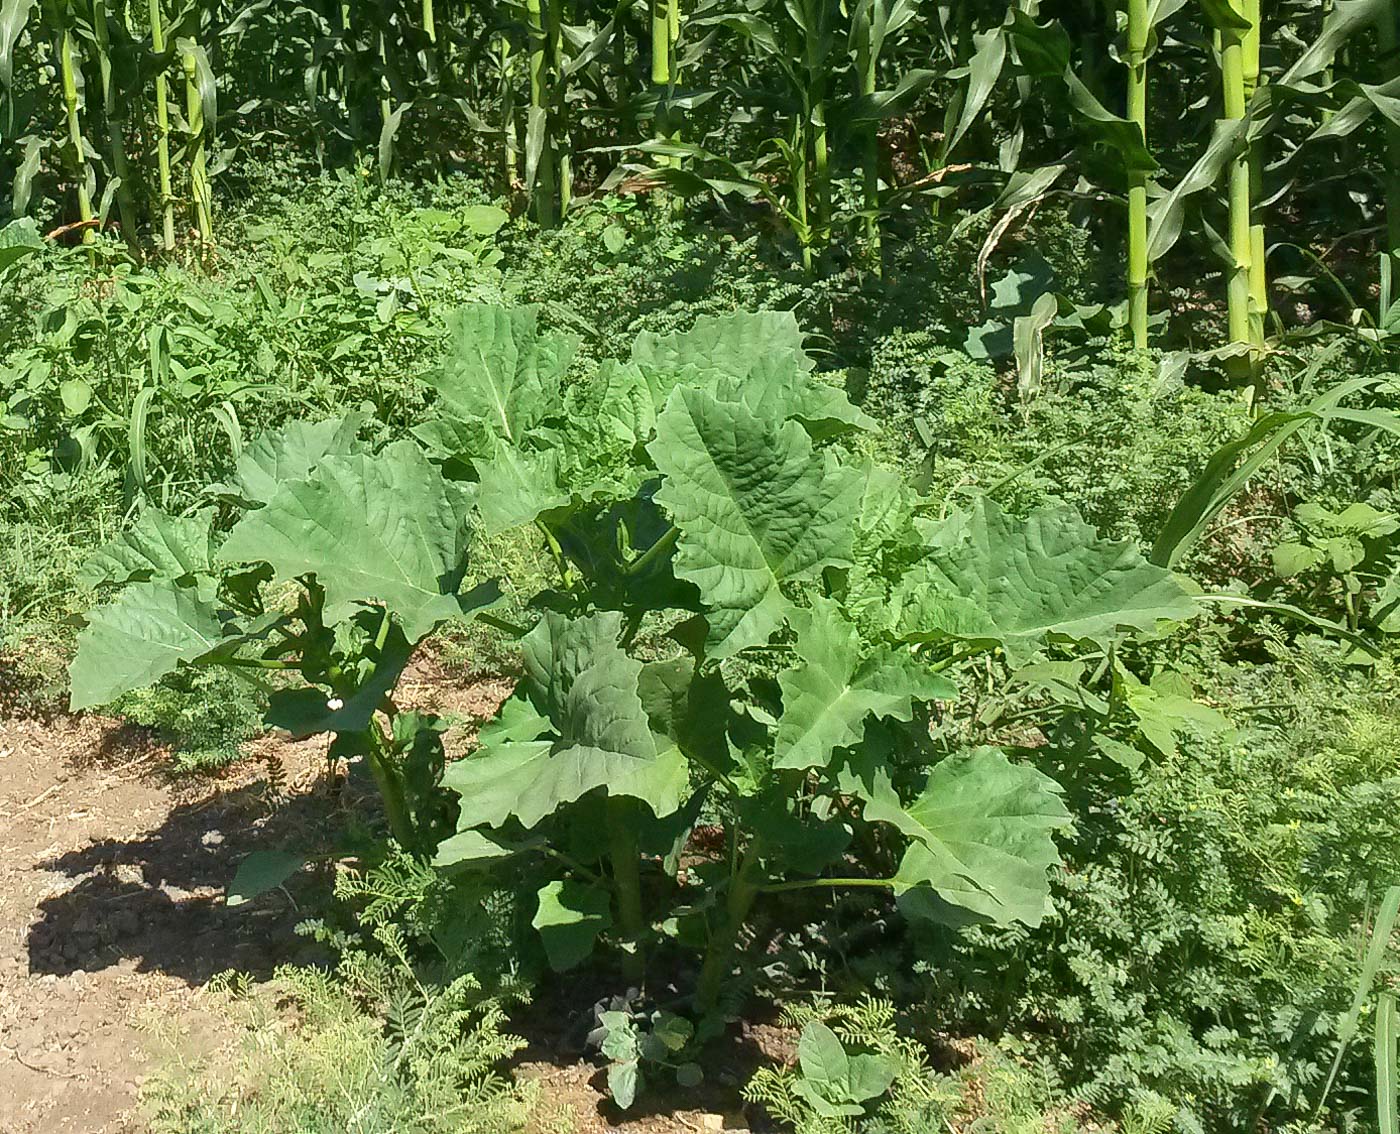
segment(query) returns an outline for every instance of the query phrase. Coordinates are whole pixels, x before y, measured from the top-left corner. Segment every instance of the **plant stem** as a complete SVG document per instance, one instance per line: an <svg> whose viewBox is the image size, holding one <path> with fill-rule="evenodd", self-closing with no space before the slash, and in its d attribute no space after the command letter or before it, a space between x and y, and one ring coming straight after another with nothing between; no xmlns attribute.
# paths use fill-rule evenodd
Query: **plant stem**
<svg viewBox="0 0 1400 1134"><path fill-rule="evenodd" d="M698 979L695 996L695 1010L702 1019L711 1016L716 1010L724 981L729 974L739 935L760 889L751 879L758 866L761 842L755 837L751 842L737 868L731 876L725 911L725 920L719 931L710 940Z"/></svg>
<svg viewBox="0 0 1400 1134"><path fill-rule="evenodd" d="M397 770L393 765L391 752L378 725L372 721L365 733L368 749L366 759L379 790L392 837L406 850L418 858L426 857L424 848L419 847L417 833L407 803L402 781Z"/></svg>
<svg viewBox="0 0 1400 1134"><path fill-rule="evenodd" d="M136 211L124 138L124 115L117 100L111 73L111 49L106 6L107 0L93 0L93 26L99 61L105 118L113 164L113 170L118 180L116 196L122 234L133 254L140 253L136 224Z"/></svg>
<svg viewBox="0 0 1400 1134"><path fill-rule="evenodd" d="M1262 175L1262 153L1258 144L1249 146L1250 248L1249 277L1250 307L1250 341L1260 353L1265 343L1265 322L1269 307L1267 280L1265 232L1259 202L1263 200ZM1242 0L1243 13L1252 26L1243 34L1242 51L1243 92L1246 106L1254 96L1260 82L1261 20L1261 0ZM1262 354L1256 352L1255 375L1262 363Z"/></svg>
<svg viewBox="0 0 1400 1134"><path fill-rule="evenodd" d="M625 980L639 988L643 985L645 976L644 936L646 924L642 903L639 870L639 852L637 840L637 818L634 801L626 797L609 796L607 817L612 873L621 926L631 946L631 950L624 953L623 967Z"/></svg>
<svg viewBox="0 0 1400 1134"><path fill-rule="evenodd" d="M552 141L549 134L547 83L547 59L548 39L544 23L545 18L541 0L526 0L526 8L529 43L529 59L528 63L530 94L529 120L527 124L527 178L529 171L528 151L532 145L532 138L538 138L538 158L530 193L538 223L545 228L553 227L555 222L555 180Z"/></svg>
<svg viewBox="0 0 1400 1134"><path fill-rule="evenodd" d="M878 122L871 121L865 127L863 140L862 177L865 210L867 214L864 224L868 256L877 270L882 269L881 242L879 215ZM873 95L876 88L876 60L873 48L873 3L865 5L862 25L858 34L856 67L859 95L867 97Z"/></svg>
<svg viewBox="0 0 1400 1134"><path fill-rule="evenodd" d="M675 546L680 534L679 529L673 526L662 536L642 555L625 569L625 574L631 578L641 574L666 554Z"/></svg>
<svg viewBox="0 0 1400 1134"><path fill-rule="evenodd" d="M174 205L170 157L167 77L163 67L155 76L157 135L157 155L162 213L162 246L167 251L173 251L175 246ZM152 51L158 57L164 54L166 47L160 0L149 0L149 22L152 38Z"/></svg>
<svg viewBox="0 0 1400 1134"><path fill-rule="evenodd" d="M1250 311L1250 271L1252 244L1250 217L1250 164L1247 149L1242 150L1228 165L1229 246L1233 262L1229 271L1227 297L1228 336L1231 343L1252 346ZM1242 120L1245 115L1244 33L1240 28L1226 27L1221 30L1220 64L1223 87L1223 111L1225 119ZM1253 369L1251 354L1231 359L1230 370L1235 377L1251 377ZM1231 7L1242 17L1243 0L1231 0Z"/></svg>
<svg viewBox="0 0 1400 1134"><path fill-rule="evenodd" d="M562 34L565 18L562 0L550 0L547 44L548 54L547 62L548 74L551 78L548 116L546 120L546 144L553 150L558 198L558 215L561 219L567 215L571 207L573 180L572 157L569 133L567 92L563 75Z"/></svg>
<svg viewBox="0 0 1400 1134"><path fill-rule="evenodd" d="M1144 170L1129 170L1128 269L1129 324L1134 346L1142 350L1148 344L1148 274L1147 175ZM1128 93L1127 98L1128 119L1137 125L1146 145L1147 55L1149 25L1147 0L1129 0L1127 36Z"/></svg>
<svg viewBox="0 0 1400 1134"><path fill-rule="evenodd" d="M188 48L181 54L186 83L186 114L189 131L188 156L190 171L191 194L197 226L202 242L207 246L213 242L210 190L207 170L204 105L197 78L198 64L195 52Z"/></svg>
<svg viewBox="0 0 1400 1134"><path fill-rule="evenodd" d="M893 879L879 879L852 877L845 878L823 878L805 879L766 885L758 888L761 893L777 893L819 888L847 888L860 887L889 889L893 883Z"/></svg>
<svg viewBox="0 0 1400 1134"><path fill-rule="evenodd" d="M1381 270L1381 319L1391 306L1400 301L1400 125L1387 119L1383 126L1387 152L1387 167L1385 172L1387 229L1386 247L1383 251ZM1400 80L1400 12L1392 3L1381 16L1377 24L1378 45L1381 56L1390 58L1389 72L1392 79Z"/></svg>
<svg viewBox="0 0 1400 1134"><path fill-rule="evenodd" d="M509 197L517 179L517 162L518 142L515 119L515 93L511 75L514 68L509 37L503 34L499 38L499 60L502 130L502 163L503 193Z"/></svg>
<svg viewBox="0 0 1400 1134"><path fill-rule="evenodd" d="M71 28L65 25L60 36L60 60L62 88L66 112L69 141L73 155L79 218L83 225L82 242L89 245L95 243L94 216L89 185L89 171L79 117L79 103Z"/></svg>

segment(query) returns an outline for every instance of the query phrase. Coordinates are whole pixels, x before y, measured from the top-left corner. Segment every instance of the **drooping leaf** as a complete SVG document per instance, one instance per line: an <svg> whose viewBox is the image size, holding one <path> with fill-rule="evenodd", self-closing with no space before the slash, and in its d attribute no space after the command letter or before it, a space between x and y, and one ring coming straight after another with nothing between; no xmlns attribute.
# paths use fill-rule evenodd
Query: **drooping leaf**
<svg viewBox="0 0 1400 1134"><path fill-rule="evenodd" d="M93 612L78 639L78 649L70 668L70 706L73 711L108 704L123 693L151 685L183 663L190 663L219 646L222 630L212 602L202 600L193 589L164 582L137 582L125 588L113 602Z"/></svg>
<svg viewBox="0 0 1400 1134"><path fill-rule="evenodd" d="M306 863L306 857L289 852L276 850L253 851L243 859L226 891L226 905L233 907L240 906L263 894L280 886Z"/></svg>
<svg viewBox="0 0 1400 1134"><path fill-rule="evenodd" d="M188 516L173 516L153 506L143 511L132 528L99 549L86 561L78 574L78 582L92 588L102 583L123 583L137 581L172 581L212 572L212 509L205 509Z"/></svg>
<svg viewBox="0 0 1400 1134"><path fill-rule="evenodd" d="M269 696L265 723L270 727L284 729L298 739L323 732L354 733L366 729L388 693L395 687L415 649L399 626L390 624L383 646L367 656L374 664L373 671L356 690L332 702L324 690L313 686L274 690ZM361 617L370 633L377 631L373 625L381 615L367 610Z"/></svg>
<svg viewBox="0 0 1400 1134"><path fill-rule="evenodd" d="M1186 620L1197 612L1190 595L1168 570L1148 563L1132 544L1102 540L1072 509L1046 507L1022 521L1006 516L994 502L979 497L951 546L940 547L903 577L894 597L896 634L909 641L928 641L951 638L1001 646L1015 667L1029 662L1051 634L1105 644L1120 626L1150 631L1161 620Z"/></svg>
<svg viewBox="0 0 1400 1134"><path fill-rule="evenodd" d="M456 593L466 564L468 499L460 486L448 483L412 441L399 441L374 456L359 454L324 458L307 479L285 484L266 506L245 516L233 529L217 556L222 563L267 561L284 580L312 574L326 593L326 617L333 622L349 616L359 604L384 604L400 622L410 641L416 641L447 618L466 616L496 601L500 591L489 584L462 595Z"/></svg>
<svg viewBox="0 0 1400 1134"><path fill-rule="evenodd" d="M701 391L678 387L669 398L648 451L666 479L655 500L669 512L680 533L674 568L676 576L696 584L708 609L710 655L721 658L767 640L790 610L780 584L810 578L824 566L849 566L863 483L858 472L841 467L832 453L814 453L809 435L793 421L778 425L762 422L741 404L720 401Z"/></svg>
<svg viewBox="0 0 1400 1134"><path fill-rule="evenodd" d="M1004 925L1016 920L1033 927L1041 922L1048 898L1048 869L1060 861L1051 834L1070 823L1070 816L1061 799L1059 785L1033 767L1011 763L1001 750L983 747L945 758L932 768L921 796L906 808L884 780L876 782L864 809L867 820L892 824L911 839L895 881L906 912L919 912L921 889L933 891L941 899Z"/></svg>
<svg viewBox="0 0 1400 1134"><path fill-rule="evenodd" d="M459 309L448 317L449 342L439 371L429 379L450 414L468 421L481 421L500 439L519 444L527 430L537 424L559 404L560 383L578 346L572 336L554 333L541 335L537 330L538 308L533 306L509 308L475 303Z"/></svg>
<svg viewBox="0 0 1400 1134"><path fill-rule="evenodd" d="M540 934L551 967L557 971L570 969L587 958L592 951L597 936L611 927L610 897L607 891L572 880L556 880L545 885L538 893L538 908L531 924Z"/></svg>
<svg viewBox="0 0 1400 1134"><path fill-rule="evenodd" d="M907 722L912 719L913 702L957 698L957 687L950 681L920 665L906 653L882 649L862 659L858 629L841 615L836 602L816 597L811 609L793 617L798 634L795 651L802 663L779 674L784 710L778 726L774 758L774 767L801 769L827 766L835 749L860 742L866 719L873 714Z"/></svg>
<svg viewBox="0 0 1400 1134"><path fill-rule="evenodd" d="M481 518L487 534L494 535L534 521L541 513L563 505L570 498L559 486L559 454L555 450L524 451L509 443L498 441L491 445L494 455L489 459L474 461L480 485L478 499Z"/></svg>

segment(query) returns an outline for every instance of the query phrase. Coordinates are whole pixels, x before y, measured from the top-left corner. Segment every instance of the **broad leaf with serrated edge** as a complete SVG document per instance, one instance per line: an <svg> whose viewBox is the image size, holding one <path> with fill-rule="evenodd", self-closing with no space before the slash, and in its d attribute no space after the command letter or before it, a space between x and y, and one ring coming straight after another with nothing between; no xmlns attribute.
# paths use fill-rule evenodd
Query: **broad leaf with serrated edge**
<svg viewBox="0 0 1400 1134"><path fill-rule="evenodd" d="M858 472L841 467L833 453L814 453L810 437L797 423L763 423L741 404L719 401L703 391L679 388L671 394L648 452L666 479L655 497L681 531L674 563L675 576L694 582L700 591L709 622L708 653L718 658L766 641L791 609L780 584L811 578L824 566L850 566L863 482Z"/></svg>
<svg viewBox="0 0 1400 1134"><path fill-rule="evenodd" d="M374 456L362 454L325 458L307 479L286 484L265 507L247 515L232 529L217 558L226 563L267 561L283 579L311 574L325 591L327 620L347 618L359 604L384 604L398 620L412 643L445 619L471 614L495 601L500 593L491 583L462 595L456 593L465 566L468 500L460 487L445 480L413 442L401 440Z"/></svg>
<svg viewBox="0 0 1400 1134"><path fill-rule="evenodd" d="M559 454L554 451L524 451L506 442L497 441L492 446L494 457L474 461L480 485L478 500L481 518L487 534L492 535L532 522L543 512L560 506L568 501L570 495L559 488Z"/></svg>
<svg viewBox="0 0 1400 1134"><path fill-rule="evenodd" d="M78 582L88 586L111 582L174 580L211 572L213 510L207 509L180 518L153 507L143 511L132 528L99 549L85 562L78 575Z"/></svg>
<svg viewBox="0 0 1400 1134"><path fill-rule="evenodd" d="M511 308L475 303L464 307L448 316L448 345L439 371L429 379L449 413L468 421L480 421L499 438L518 443L527 431L558 405L560 384L576 350L578 342L571 336L555 333L540 335L537 329L538 307L530 306Z"/></svg>
<svg viewBox="0 0 1400 1134"><path fill-rule="evenodd" d="M980 497L962 525L958 538L939 548L905 575L894 595L895 634L909 641L960 639L1002 646L1013 667L1027 663L1052 634L1104 645L1119 627L1150 630L1161 620L1186 620L1198 612L1189 594L1171 572L1148 563L1132 543L1105 541L1070 508L1041 508L1023 521L1006 516L994 502Z"/></svg>
<svg viewBox="0 0 1400 1134"><path fill-rule="evenodd" d="M335 455L350 455L357 447L356 436L365 419L362 414L353 413L315 423L296 421L262 435L244 450L235 463L232 484L214 486L211 492L234 497L248 505L266 504L285 484L306 478L324 457Z"/></svg>
<svg viewBox="0 0 1400 1134"><path fill-rule="evenodd" d="M164 581L135 583L123 590L114 602L93 612L78 639L78 649L70 668L70 706L73 711L110 703L124 692L149 686L184 663L192 662L219 646L222 628L212 603L200 599L195 590Z"/></svg>
<svg viewBox="0 0 1400 1134"><path fill-rule="evenodd" d="M881 649L862 659L857 628L841 616L837 603L816 597L810 610L792 618L798 634L795 651L802 663L779 674L784 710L778 726L774 762L776 768L802 769L827 766L835 749L860 742L866 719L873 714L907 722L912 719L913 702L957 698L957 686L921 665L906 653Z"/></svg>
<svg viewBox="0 0 1400 1134"><path fill-rule="evenodd" d="M896 890L907 895L927 886L945 901L1002 924L1018 921L1034 927L1042 920L1048 898L1048 870L1060 861L1051 832L1070 824L1070 816L1061 799L1059 784L1032 767L1011 763L1000 749L983 747L945 758L932 768L921 796L905 808L883 777L877 778L864 809L866 820L891 824L911 839L895 881Z"/></svg>
<svg viewBox="0 0 1400 1134"><path fill-rule="evenodd" d="M875 429L876 423L848 401L844 392L813 377L814 363L802 347L802 332L791 312L763 311L699 317L689 330L662 336L643 331L634 344L631 360L625 365L615 363L604 369L605 395L601 402L602 412L617 434L630 441L646 440L673 390L681 386L703 389L724 401L741 401L762 418L801 420L815 437L825 437L854 428Z"/></svg>
<svg viewBox="0 0 1400 1134"><path fill-rule="evenodd" d="M660 818L675 812L688 785L687 761L674 742L653 734L637 688L643 664L632 659L617 645L622 617L614 612L571 620L550 611L525 639L526 686L539 712L533 720L520 701L507 702L499 729L484 729L479 752L448 767L443 782L462 796L460 827L499 826L513 816L527 828L594 789L605 787L609 794L638 798Z"/></svg>

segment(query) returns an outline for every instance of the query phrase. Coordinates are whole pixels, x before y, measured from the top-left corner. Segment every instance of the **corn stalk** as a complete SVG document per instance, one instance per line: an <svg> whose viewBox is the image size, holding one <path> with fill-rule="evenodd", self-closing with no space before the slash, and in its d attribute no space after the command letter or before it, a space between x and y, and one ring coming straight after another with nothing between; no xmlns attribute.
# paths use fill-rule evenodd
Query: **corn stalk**
<svg viewBox="0 0 1400 1134"><path fill-rule="evenodd" d="M1386 243L1381 262L1381 313L1383 317L1400 299L1400 125L1388 118L1384 124L1386 143L1386 212L1387 218ZM1389 61L1387 70L1391 81L1400 81L1400 10L1392 3L1377 22L1377 38L1381 56Z"/></svg>
<svg viewBox="0 0 1400 1134"><path fill-rule="evenodd" d="M1127 273L1129 324L1134 346L1141 349L1148 345L1148 258L1147 171L1135 168L1128 171L1128 258ZM1147 53L1151 27L1148 12L1148 0L1128 0L1127 19L1127 52L1125 61L1128 68L1127 118L1138 127L1145 147L1147 143Z"/></svg>
<svg viewBox="0 0 1400 1134"><path fill-rule="evenodd" d="M1253 242L1251 230L1251 175L1249 147L1243 146L1230 158L1226 168L1229 221L1228 243L1231 259L1227 277L1227 317L1229 342L1248 349L1248 353L1231 359L1231 370L1238 376L1249 377L1253 370L1253 336L1251 314L1251 269ZM1246 116L1247 96L1245 57L1245 41L1250 25L1243 7L1250 0L1230 0L1229 13L1231 17L1220 30L1220 68L1223 90L1223 117L1228 121L1243 122Z"/></svg>
<svg viewBox="0 0 1400 1134"><path fill-rule="evenodd" d="M156 142L162 221L162 245L167 252L175 248L174 206L169 138L168 87L165 68L159 65L154 80L156 107L157 138ZM166 45L160 0L149 0L149 21L153 52L158 59L164 56Z"/></svg>
<svg viewBox="0 0 1400 1134"><path fill-rule="evenodd" d="M202 243L207 246L213 243L212 218L212 201L207 162L207 143L206 98L212 94L212 77L198 47L191 40L181 40L179 47L186 88L186 119L188 131L186 158L189 170L191 200L197 229Z"/></svg>
<svg viewBox="0 0 1400 1134"><path fill-rule="evenodd" d="M117 181L116 196L122 234L134 254L139 248L137 229L136 205L132 189L130 169L125 144L125 115L113 82L112 69L112 51L108 23L107 0L93 0L93 27L102 87L104 117L108 134L114 175Z"/></svg>
<svg viewBox="0 0 1400 1134"><path fill-rule="evenodd" d="M82 239L83 244L94 244L96 239L94 210L92 204L93 175L87 160L86 144L81 131L79 85L81 81L80 65L74 50L71 5L65 4L59 16L62 22L58 32L60 69L69 145L71 149L78 207L79 219L83 226Z"/></svg>

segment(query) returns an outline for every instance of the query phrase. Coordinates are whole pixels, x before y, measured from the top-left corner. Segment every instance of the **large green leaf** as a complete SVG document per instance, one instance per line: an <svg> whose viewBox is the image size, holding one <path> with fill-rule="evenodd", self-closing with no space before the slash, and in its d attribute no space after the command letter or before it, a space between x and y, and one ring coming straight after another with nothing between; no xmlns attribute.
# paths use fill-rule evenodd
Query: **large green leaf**
<svg viewBox="0 0 1400 1134"><path fill-rule="evenodd" d="M1060 861L1051 833L1070 824L1070 816L1060 797L1060 786L1033 767L1011 763L999 749L979 748L944 759L933 767L921 796L905 808L885 781L877 785L865 807L866 819L893 825L911 839L894 884L907 911L917 911L923 887L935 892L941 899L1004 925L1016 920L1035 927L1042 919L1048 899L1048 870Z"/></svg>
<svg viewBox="0 0 1400 1134"><path fill-rule="evenodd" d="M539 713L532 717L519 701L508 702L497 729L484 729L480 751L448 767L443 782L462 796L460 827L499 826L512 816L529 828L558 808L598 788L644 801L659 818L676 811L689 781L686 761L675 742L654 735L637 689L643 664L632 659L618 646L622 616L612 612L571 620L550 611L524 640L526 687Z"/></svg>
<svg viewBox="0 0 1400 1134"><path fill-rule="evenodd" d="M827 766L835 749L860 742L866 719L873 714L911 721L913 702L956 698L956 685L915 662L907 653L881 649L862 659L858 629L841 615L837 603L817 597L810 610L792 618L798 633L795 651L802 663L779 674L784 710L777 729L775 767L801 769Z"/></svg>
<svg viewBox="0 0 1400 1134"><path fill-rule="evenodd" d="M247 505L266 504L286 484L306 478L326 456L351 454L356 448L356 436L365 418L362 414L353 413L315 423L296 421L263 434L243 451L236 462L232 483L215 487L213 491L233 497Z"/></svg>
<svg viewBox="0 0 1400 1134"><path fill-rule="evenodd" d="M767 640L790 610L780 584L810 578L826 565L849 566L864 481L856 471L840 467L833 453L814 454L810 437L797 423L764 423L740 403L718 401L703 391L678 387L657 422L657 436L647 449L666 479L654 499L667 510L681 532L674 567L677 576L697 584L711 623L707 647L712 656L723 657Z"/></svg>
<svg viewBox="0 0 1400 1134"><path fill-rule="evenodd" d="M1170 571L1147 563L1133 544L1102 540L1071 508L1045 508L1020 521L1007 516L991 501L980 497L967 517L956 519L957 535L906 574L893 596L896 633L905 640L924 641L953 638L1001 646L1014 667L1027 663L1051 634L1104 644L1119 627L1151 630L1159 620L1186 620L1197 612L1192 598Z"/></svg>
<svg viewBox="0 0 1400 1134"><path fill-rule="evenodd" d="M488 444L495 456L474 461L480 485L478 499L483 526L487 533L493 535L532 522L543 512L560 506L568 501L570 495L559 488L559 453L553 450L524 451L507 442L497 440Z"/></svg>
<svg viewBox="0 0 1400 1134"><path fill-rule="evenodd" d="M638 336L628 364L611 363L602 370L601 413L613 433L630 441L646 441L672 392L679 387L702 388L724 401L741 401L762 418L801 420L815 437L824 437L853 428L875 429L876 423L849 402L844 392L811 376L816 365L803 349L803 335L791 312L761 311L699 317L690 330L664 335L645 332Z"/></svg>
<svg viewBox="0 0 1400 1134"><path fill-rule="evenodd" d="M446 618L465 615L493 602L498 592L490 586L458 596L468 541L467 518L469 500L458 485L448 483L412 441L400 441L375 456L360 454L324 458L307 479L285 484L266 506L249 514L235 526L217 556L224 563L267 561L283 579L313 575L326 594L326 614L332 622L348 617L358 604L384 604L399 620L410 641L416 641Z"/></svg>
<svg viewBox="0 0 1400 1134"><path fill-rule="evenodd" d="M558 406L560 383L578 346L573 336L537 332L538 307L531 306L509 308L474 303L452 313L448 319L449 342L439 371L430 378L448 412L467 421L481 421L498 437L518 444L526 432Z"/></svg>
<svg viewBox="0 0 1400 1134"><path fill-rule="evenodd" d="M11 266L27 256L42 251L43 245L36 222L29 218L20 218L0 228L0 279ZM0 49L3 49L4 25L4 17L0 15ZM11 0L6 0L7 6Z"/></svg>
<svg viewBox="0 0 1400 1134"><path fill-rule="evenodd" d="M178 580L194 575L209 574L212 570L212 531L213 511L209 508L184 517L173 516L152 506L143 511L132 528L100 548L85 562L78 575L78 582L90 587L110 582Z"/></svg>
<svg viewBox="0 0 1400 1134"><path fill-rule="evenodd" d="M70 707L74 711L109 703L125 692L147 687L183 663L191 662L219 646L222 628L212 603L202 600L194 590L165 581L135 583L123 590L114 602L93 612L78 639L76 655L70 667Z"/></svg>
<svg viewBox="0 0 1400 1134"><path fill-rule="evenodd" d="M558 972L574 967L588 957L599 934L611 926L610 898L608 892L573 880L548 882L538 893L538 907L531 924L540 933L551 967Z"/></svg>

